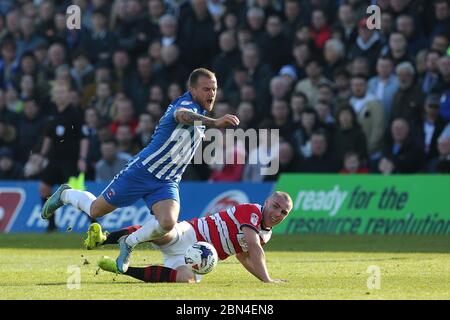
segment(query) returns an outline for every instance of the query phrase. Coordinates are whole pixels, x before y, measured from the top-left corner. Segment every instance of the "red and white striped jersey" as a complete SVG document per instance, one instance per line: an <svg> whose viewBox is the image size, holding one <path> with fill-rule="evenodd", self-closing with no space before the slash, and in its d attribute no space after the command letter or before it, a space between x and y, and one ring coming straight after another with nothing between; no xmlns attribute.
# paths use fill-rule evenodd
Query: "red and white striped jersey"
<svg viewBox="0 0 450 320"><path fill-rule="evenodd" d="M258 204L240 204L223 211L201 218L195 218L189 221L194 228L197 236L197 241L205 241L213 245L217 251L219 259L223 260L232 255L242 252L247 252L247 244L242 229L243 226L247 226L255 230L259 235L262 246L269 241L272 233L272 230L266 230L261 228L262 214L262 207Z"/></svg>

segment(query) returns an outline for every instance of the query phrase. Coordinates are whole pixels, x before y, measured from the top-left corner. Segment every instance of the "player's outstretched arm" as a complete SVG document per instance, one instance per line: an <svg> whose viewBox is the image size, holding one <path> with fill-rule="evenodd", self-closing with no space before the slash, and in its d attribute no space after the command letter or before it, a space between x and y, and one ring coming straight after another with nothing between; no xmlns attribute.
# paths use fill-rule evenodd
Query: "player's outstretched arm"
<svg viewBox="0 0 450 320"><path fill-rule="evenodd" d="M248 250L248 254L241 254L237 255L237 258L246 269L256 277L262 281L268 283L277 282L281 280L273 279L269 276L268 270L266 265L265 254L263 249L260 243L259 237L256 231L252 228L243 226L243 231L245 238L247 242Z"/></svg>
<svg viewBox="0 0 450 320"><path fill-rule="evenodd" d="M179 123L187 125L194 125L194 122L200 122L207 127L222 128L230 127L239 125L240 122L238 118L234 115L227 114L221 118L215 119L200 115L190 110L184 108L180 108L175 111L174 118Z"/></svg>

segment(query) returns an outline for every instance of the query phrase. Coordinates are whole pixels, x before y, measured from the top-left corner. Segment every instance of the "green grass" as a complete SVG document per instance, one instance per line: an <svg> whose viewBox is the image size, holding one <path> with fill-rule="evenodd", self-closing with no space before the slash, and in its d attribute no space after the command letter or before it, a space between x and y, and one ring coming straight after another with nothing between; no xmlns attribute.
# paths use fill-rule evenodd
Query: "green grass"
<svg viewBox="0 0 450 320"><path fill-rule="evenodd" d="M111 246L91 251L82 250L80 234L65 233L61 234L0 234L0 299L255 299L259 300L290 299L450 299L450 237L405 237L313 236L299 237L274 235L266 250L267 261L271 275L275 278L288 279L287 283L275 284L263 284L251 275L232 257L219 264L215 271L205 276L200 284L147 284L126 276L115 275L100 271L96 276L96 261L101 255L117 256L117 249ZM132 266L162 263L162 254L142 245L133 253ZM367 280L370 275L366 269L373 264L381 269L381 289L367 289ZM68 289L67 282L69 275L67 271L70 265L80 266L81 289Z"/></svg>

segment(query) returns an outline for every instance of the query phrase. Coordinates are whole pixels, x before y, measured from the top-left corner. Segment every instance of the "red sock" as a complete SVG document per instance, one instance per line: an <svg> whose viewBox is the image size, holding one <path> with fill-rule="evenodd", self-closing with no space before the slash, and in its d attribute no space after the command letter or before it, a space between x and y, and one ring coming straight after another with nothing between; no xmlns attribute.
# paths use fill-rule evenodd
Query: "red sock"
<svg viewBox="0 0 450 320"><path fill-rule="evenodd" d="M150 282L154 283L159 282L176 282L177 270L170 268L162 266L149 266L141 268L133 267L129 267L125 274L145 282Z"/></svg>

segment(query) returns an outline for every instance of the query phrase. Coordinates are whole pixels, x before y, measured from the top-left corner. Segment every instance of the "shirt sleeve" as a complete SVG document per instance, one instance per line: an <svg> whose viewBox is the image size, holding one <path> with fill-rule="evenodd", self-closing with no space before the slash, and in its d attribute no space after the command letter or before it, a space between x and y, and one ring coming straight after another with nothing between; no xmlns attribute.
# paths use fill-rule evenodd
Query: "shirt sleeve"
<svg viewBox="0 0 450 320"><path fill-rule="evenodd" d="M243 226L247 226L253 229L257 232L260 232L258 230L262 220L262 214L260 210L256 205L249 204L236 205L235 215L236 220L241 224L241 230Z"/></svg>

